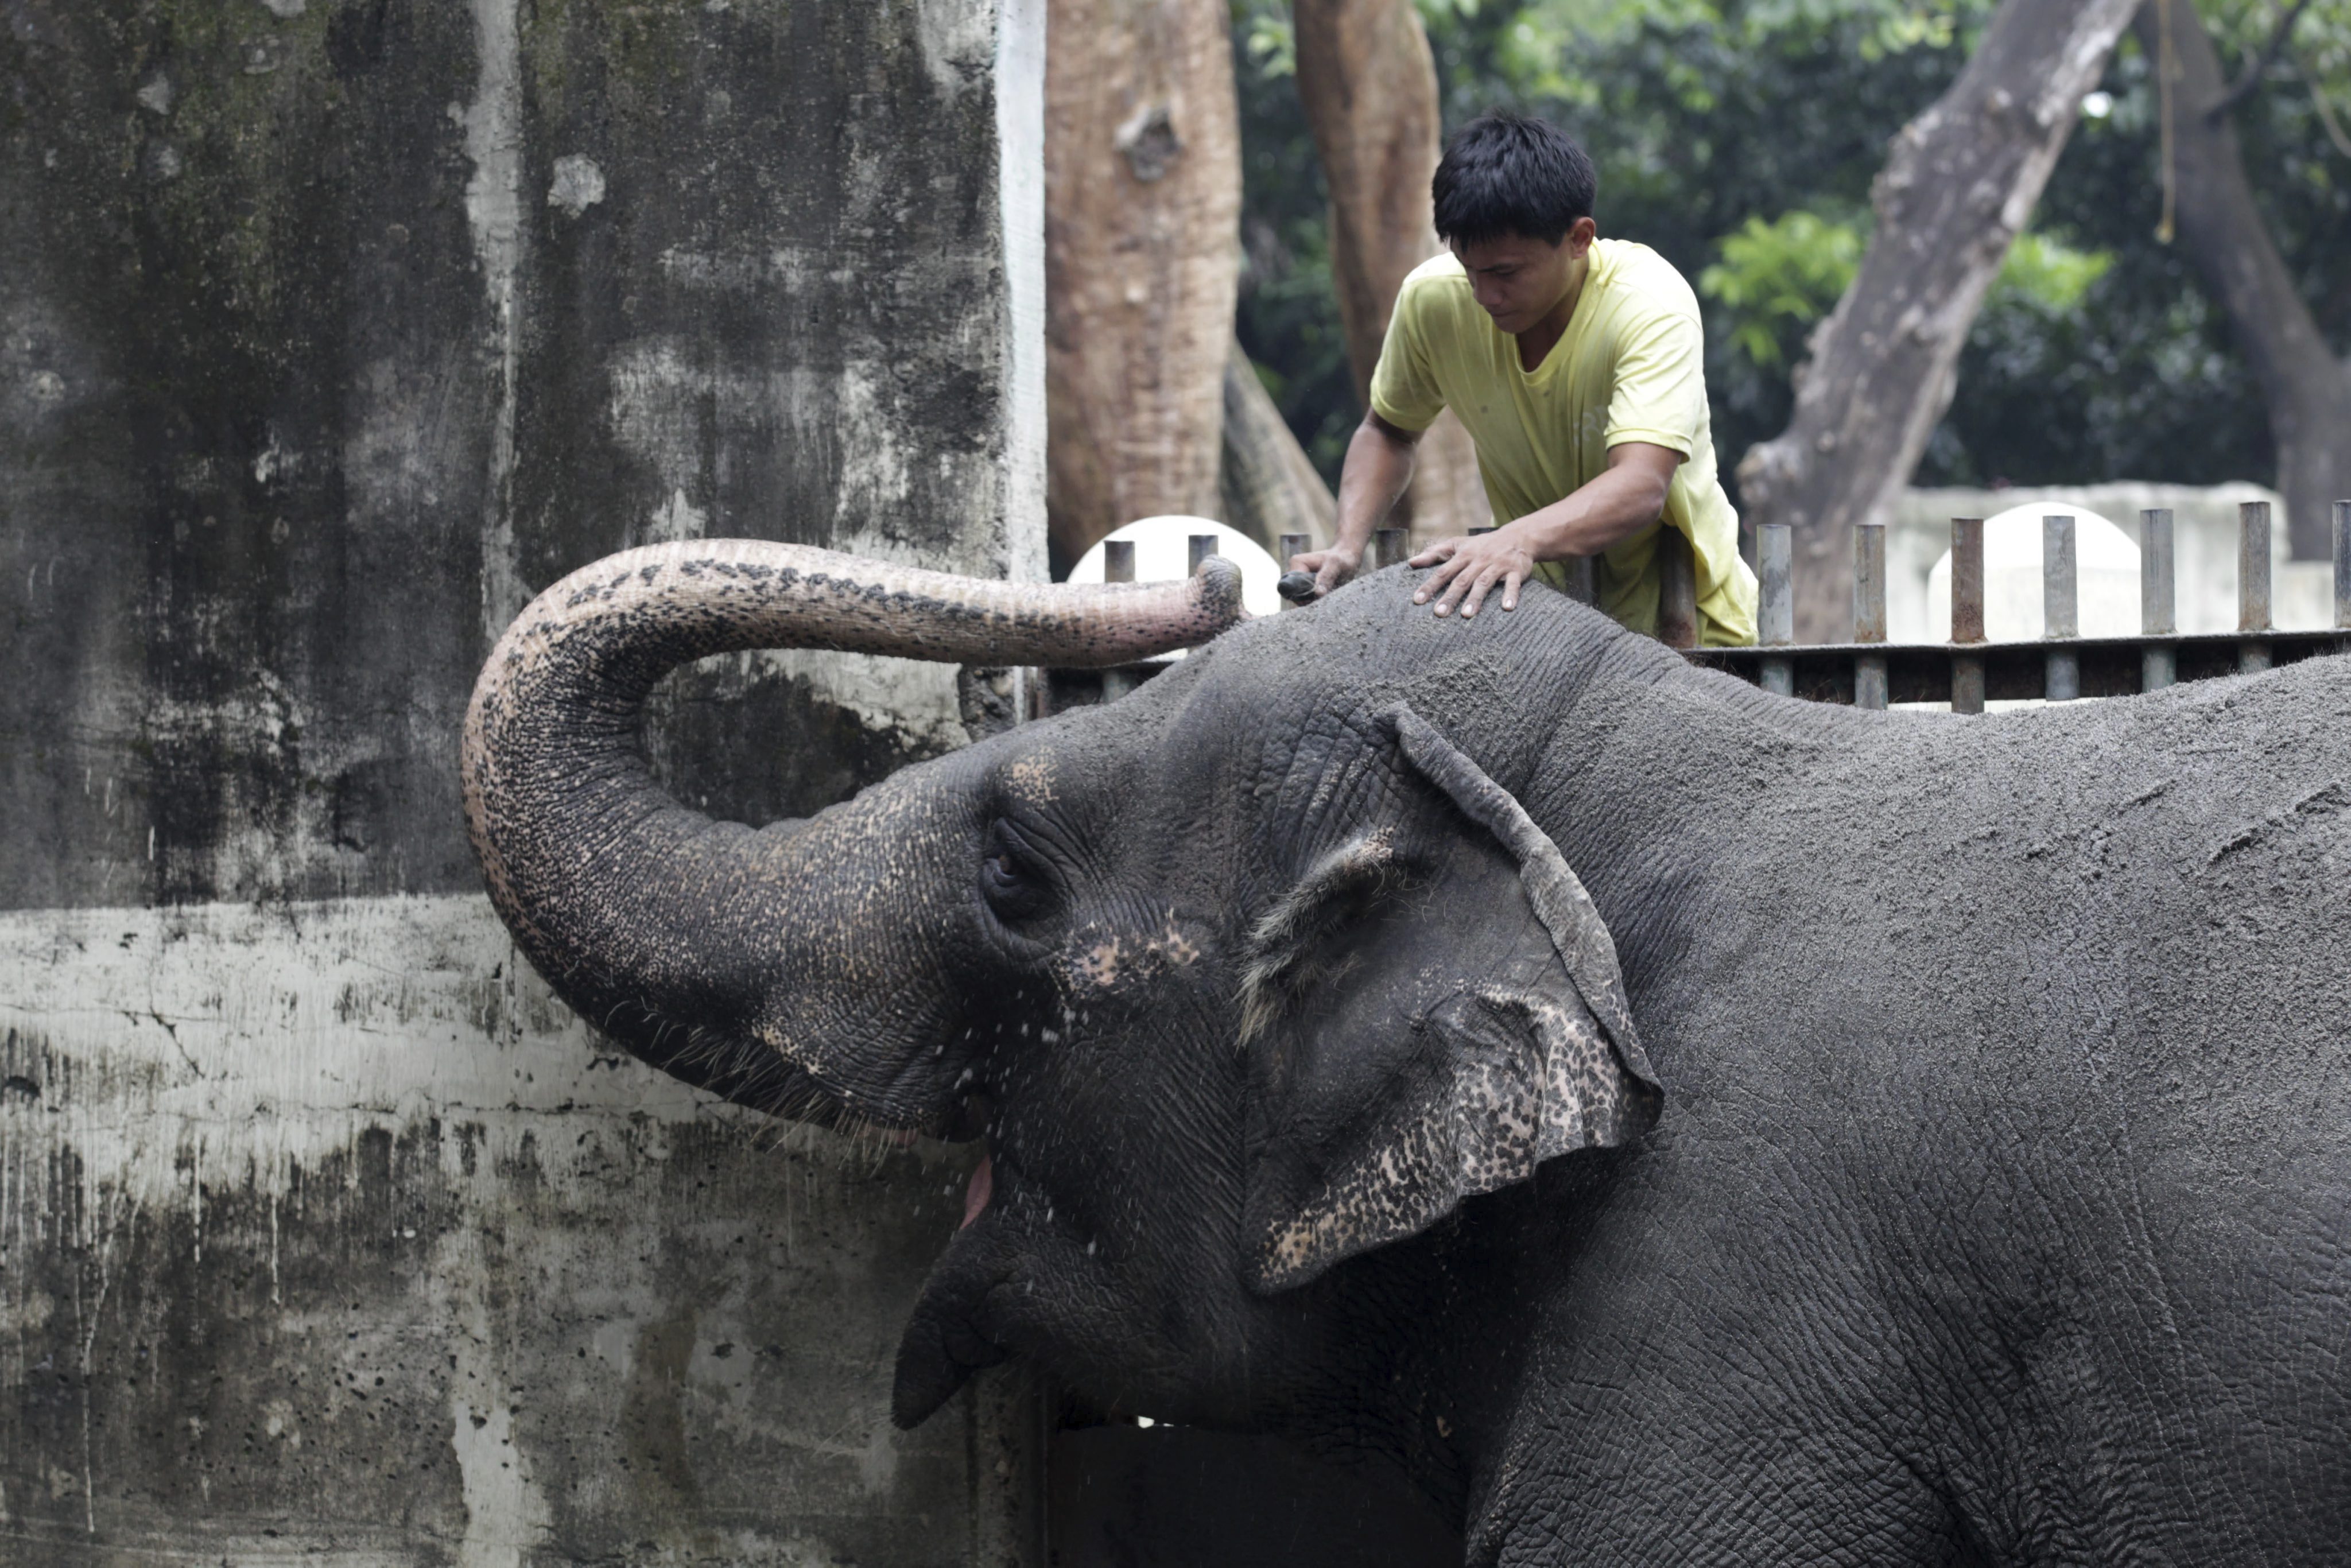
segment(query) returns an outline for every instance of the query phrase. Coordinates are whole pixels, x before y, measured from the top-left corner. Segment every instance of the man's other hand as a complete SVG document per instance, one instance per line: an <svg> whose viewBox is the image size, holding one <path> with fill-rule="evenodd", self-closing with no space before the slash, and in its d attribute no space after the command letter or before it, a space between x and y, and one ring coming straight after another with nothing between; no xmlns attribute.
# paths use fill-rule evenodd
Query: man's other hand
<svg viewBox="0 0 2351 1568"><path fill-rule="evenodd" d="M1327 595L1356 575L1361 560L1361 552L1338 544L1320 551L1302 552L1290 558L1289 570L1311 573L1315 579L1315 595L1318 599Z"/></svg>
<svg viewBox="0 0 2351 1568"><path fill-rule="evenodd" d="M1521 587L1533 571L1535 557L1509 526L1484 535L1440 538L1410 559L1414 568L1437 568L1416 591L1413 602L1422 605L1436 597L1435 614L1448 616L1458 603L1464 618L1474 617L1494 588L1500 587L1502 610L1516 610Z"/></svg>

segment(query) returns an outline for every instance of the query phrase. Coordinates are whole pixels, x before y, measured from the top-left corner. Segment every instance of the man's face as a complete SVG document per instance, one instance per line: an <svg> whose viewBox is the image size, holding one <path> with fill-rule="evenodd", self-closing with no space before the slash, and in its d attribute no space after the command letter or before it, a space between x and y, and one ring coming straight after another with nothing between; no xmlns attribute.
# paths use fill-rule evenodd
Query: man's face
<svg viewBox="0 0 2351 1568"><path fill-rule="evenodd" d="M1578 221L1556 246L1516 234L1465 246L1457 242L1450 246L1466 269L1478 301L1502 332L1515 334L1530 330L1566 297L1594 237L1594 222L1587 217Z"/></svg>

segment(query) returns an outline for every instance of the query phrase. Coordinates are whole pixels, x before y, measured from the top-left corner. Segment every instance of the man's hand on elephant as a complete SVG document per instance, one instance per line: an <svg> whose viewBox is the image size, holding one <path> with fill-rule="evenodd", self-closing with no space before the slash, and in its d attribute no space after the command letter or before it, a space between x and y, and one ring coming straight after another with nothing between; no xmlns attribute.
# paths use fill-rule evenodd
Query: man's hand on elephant
<svg viewBox="0 0 2351 1568"><path fill-rule="evenodd" d="M1290 558L1289 570L1311 573L1315 579L1315 598L1326 596L1355 575L1360 566L1361 552L1340 543L1322 550L1303 552Z"/></svg>
<svg viewBox="0 0 2351 1568"><path fill-rule="evenodd" d="M1443 538L1413 556L1409 565L1437 569L1415 592L1414 602L1420 605L1437 598L1434 613L1445 617L1458 604L1464 618L1475 616L1489 592L1500 586L1502 610L1516 610L1521 587L1533 571L1535 559L1531 552L1508 527L1482 535Z"/></svg>

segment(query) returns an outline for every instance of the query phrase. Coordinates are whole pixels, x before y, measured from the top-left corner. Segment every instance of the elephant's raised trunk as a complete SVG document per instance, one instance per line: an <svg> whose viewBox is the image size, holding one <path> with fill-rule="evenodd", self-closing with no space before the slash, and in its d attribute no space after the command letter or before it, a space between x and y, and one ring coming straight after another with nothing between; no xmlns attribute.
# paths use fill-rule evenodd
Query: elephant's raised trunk
<svg viewBox="0 0 2351 1568"><path fill-rule="evenodd" d="M919 934L927 881L957 854L918 787L891 784L810 820L754 831L683 808L653 781L640 744L643 702L663 674L694 658L755 648L813 647L986 664L1112 665L1205 641L1242 617L1238 570L1213 557L1190 582L1079 587L959 578L809 548L754 540L699 540L628 550L580 570L538 596L499 640L478 680L465 720L461 776L468 827L493 902L529 958L569 1004L651 1062L737 1100L784 1113L821 1115L841 1107L889 1119L889 1084L863 1081L876 1055L837 1049L850 1040L947 1027L938 1001L879 978Z"/></svg>

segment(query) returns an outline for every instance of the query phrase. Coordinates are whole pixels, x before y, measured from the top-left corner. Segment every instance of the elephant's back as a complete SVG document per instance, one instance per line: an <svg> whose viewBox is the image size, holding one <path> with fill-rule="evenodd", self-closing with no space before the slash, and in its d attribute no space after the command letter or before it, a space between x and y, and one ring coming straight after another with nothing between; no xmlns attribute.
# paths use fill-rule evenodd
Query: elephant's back
<svg viewBox="0 0 2351 1568"><path fill-rule="evenodd" d="M1856 1264L1798 1315L1823 1334L1870 1331L1903 1349L1886 1365L1991 1447L1972 1461L2044 1475L2053 1509L2135 1531L2191 1561L2215 1542L2261 1541L2290 1561L2297 1543L2351 1539L2351 1365L2341 1354L2351 1285L2351 659L2126 699L1968 721L1905 715L1790 729L1784 766L1761 769L1755 810L1708 841L1712 865L1690 883L1709 913L1686 925L1678 962L1642 965L1635 1009L1667 1090L1673 1202L1705 1210L1759 1276L1773 1257L1850 1247ZM1761 1167L1805 1198L1766 1212L1736 1198ZM1998 1388L1999 1420L1973 1427L1959 1407ZM2156 1496L2172 1499L2168 1515L2133 1516Z"/></svg>
<svg viewBox="0 0 2351 1568"><path fill-rule="evenodd" d="M2201 1094L2216 1134L2231 1113L2258 1117L2274 1131L2294 1095L2308 1109L2342 1109L2345 1145L2351 1148L2351 657L2309 661L2263 676L2199 684L2149 695L1967 720L1896 715L1840 737L1779 779L1725 853L1726 899L1772 909L1782 933L1809 948L1804 988L1822 1016L1857 1038L1966 1042L2023 1061L2088 1054L2129 1080L2113 1091L2124 1098Z"/></svg>

